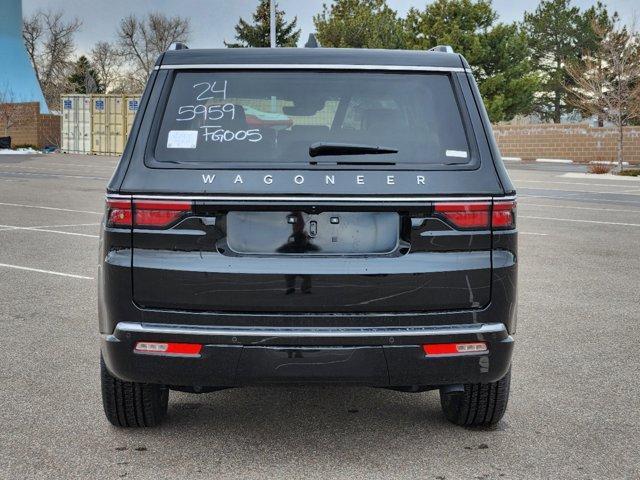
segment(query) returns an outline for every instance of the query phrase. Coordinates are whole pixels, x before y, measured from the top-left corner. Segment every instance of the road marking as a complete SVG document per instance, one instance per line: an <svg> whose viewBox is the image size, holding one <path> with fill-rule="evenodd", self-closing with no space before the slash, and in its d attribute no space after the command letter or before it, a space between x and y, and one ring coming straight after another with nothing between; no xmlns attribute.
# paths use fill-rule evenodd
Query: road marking
<svg viewBox="0 0 640 480"><path fill-rule="evenodd" d="M640 206L640 201L634 200L610 200L604 199L584 198L586 197L578 198L573 198L553 196L547 195L538 195L519 193L518 195L519 199L526 198L541 198L558 200L571 201L581 201L589 203L600 203L621 204L619 203L631 204L635 206Z"/></svg>
<svg viewBox="0 0 640 480"><path fill-rule="evenodd" d="M621 195L619 194L634 196L640 196L640 193L621 193L618 191L601 191L579 190L570 190L558 188L549 188L539 187L541 188L533 187L520 187L526 189L531 189L549 191L558 191L565 192L571 194L578 194L582 193L593 194L598 194ZM551 183L550 181L545 183Z"/></svg>
<svg viewBox="0 0 640 480"><path fill-rule="evenodd" d="M522 215L518 215L518 218L523 218L545 220L549 220L571 222L585 223L602 224L608 225L629 226L640 227L640 224L631 223L613 222L599 221L591 220L569 219L549 217L528 216Z"/></svg>
<svg viewBox="0 0 640 480"><path fill-rule="evenodd" d="M115 169L115 165L113 166L101 165L78 165L77 167L72 165L53 164L35 165L34 164L26 165L19 163L17 164L2 164L2 168L8 168L10 167L18 169L37 170L39 171L44 169L50 171L55 171L61 169L73 169L78 170L78 168L102 168L111 170L111 171ZM59 173L65 173L64 170ZM100 172L103 173L109 173L107 172ZM45 171L40 173L46 173Z"/></svg>
<svg viewBox="0 0 640 480"><path fill-rule="evenodd" d="M107 168L114 169L118 162L116 160L113 164L109 165L105 163L87 164L80 164L64 163L46 162L43 166L47 166L54 165L52 166L71 167L69 168L78 167L83 167L94 168L92 167ZM39 165L30 164L29 167L38 167ZM13 165L20 165L18 164L10 164Z"/></svg>
<svg viewBox="0 0 640 480"><path fill-rule="evenodd" d="M503 156L502 159L503 161L516 162L520 162L523 160L519 157L507 157Z"/></svg>
<svg viewBox="0 0 640 480"><path fill-rule="evenodd" d="M0 263L0 267L9 268L20 270L29 271L48 274L73 278L91 280L95 279L92 277L66 273L53 271L48 270L38 269L27 267Z"/></svg>
<svg viewBox="0 0 640 480"><path fill-rule="evenodd" d="M41 225L29 227L30 228L38 229L51 228L71 227L88 226L93 226L100 225L100 223L81 223L79 224L75 224L53 225Z"/></svg>
<svg viewBox="0 0 640 480"><path fill-rule="evenodd" d="M548 184L571 185L596 186L603 186L611 188L629 188L629 185L615 184L607 183L609 184L603 184L588 182L565 182L559 181L537 180L513 180L517 183L539 183ZM612 192L604 192L607 193L617 193L614 191ZM635 188L640 188L639 186Z"/></svg>
<svg viewBox="0 0 640 480"><path fill-rule="evenodd" d="M527 232L519 231L518 234L530 235L543 236L547 236L550 234L545 233L531 232Z"/></svg>
<svg viewBox="0 0 640 480"><path fill-rule="evenodd" d="M47 173L43 172L39 173L33 172L9 171L1 171L0 169L0 174L16 175L27 176L34 176L39 177L46 176L68 178L82 179L103 180L109 180L109 177L102 177L83 175L72 175L53 173Z"/></svg>
<svg viewBox="0 0 640 480"><path fill-rule="evenodd" d="M19 207L40 209L49 210L70 212L77 213L84 213L102 215L104 212L99 212L79 210L62 208L36 205L32 205L11 203L6 203L0 202L0 205L5 206L12 206Z"/></svg>
<svg viewBox="0 0 640 480"><path fill-rule="evenodd" d="M606 208L584 207L571 206L559 205L553 205L543 204L527 203L519 202L518 207L526 206L541 207L553 208L568 209L587 210L598 211L610 211L626 213L640 213L640 210L632 210L618 209Z"/></svg>
<svg viewBox="0 0 640 480"><path fill-rule="evenodd" d="M20 230L53 233L91 238L99 238L99 235L93 235L74 232L68 232L42 228L36 227L24 227L8 225L0 225L0 226L4 230L2 231Z"/></svg>
<svg viewBox="0 0 640 480"><path fill-rule="evenodd" d="M597 180L629 181L636 182L640 183L640 178L627 176L615 175L610 173L606 174L595 174L579 172L568 172L558 176L558 177L569 178L588 179L586 178Z"/></svg>

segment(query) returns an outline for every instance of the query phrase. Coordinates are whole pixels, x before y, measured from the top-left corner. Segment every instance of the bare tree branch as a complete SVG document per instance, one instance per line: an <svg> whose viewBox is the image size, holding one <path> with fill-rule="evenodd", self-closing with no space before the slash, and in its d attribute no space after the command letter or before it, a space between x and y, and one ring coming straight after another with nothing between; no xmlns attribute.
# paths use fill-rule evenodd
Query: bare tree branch
<svg viewBox="0 0 640 480"><path fill-rule="evenodd" d="M623 153L624 127L632 121L640 118L640 36L636 30L634 21L630 26L626 27L617 24L606 26L594 24L594 30L600 38L598 51L588 53L581 64L574 63L567 66L567 70L576 86L570 91L569 101L575 106L606 119L618 128L617 161L621 171L623 167Z"/></svg>
<svg viewBox="0 0 640 480"><path fill-rule="evenodd" d="M120 72L123 62L122 54L113 44L103 41L98 41L91 52L91 60L92 64L97 71L98 75L101 80L105 90L108 94L114 87L121 74Z"/></svg>
<svg viewBox="0 0 640 480"><path fill-rule="evenodd" d="M118 32L118 43L124 58L129 62L132 75L136 80L137 88L141 89L144 85L153 68L156 58L162 53L174 42L186 42L190 34L190 19L177 16L169 17L161 13L150 13L146 19L139 19L132 15L121 20Z"/></svg>
<svg viewBox="0 0 640 480"><path fill-rule="evenodd" d="M67 82L67 77L72 63L71 58L74 52L74 35L80 29L81 23L76 17L66 22L62 11L40 11L23 21L23 36L27 50L48 105L52 108L58 108L60 95L64 92Z"/></svg>

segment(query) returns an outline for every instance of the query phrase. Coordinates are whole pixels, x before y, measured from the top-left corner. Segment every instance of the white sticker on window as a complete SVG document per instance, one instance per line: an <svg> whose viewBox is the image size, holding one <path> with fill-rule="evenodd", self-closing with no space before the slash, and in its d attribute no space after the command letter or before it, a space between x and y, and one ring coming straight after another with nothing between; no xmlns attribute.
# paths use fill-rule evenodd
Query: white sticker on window
<svg viewBox="0 0 640 480"><path fill-rule="evenodd" d="M446 150L445 155L448 157L467 158L468 155L466 151L452 150Z"/></svg>
<svg viewBox="0 0 640 480"><path fill-rule="evenodd" d="M167 147L169 149L194 149L197 147L198 131L196 130L172 130L168 132Z"/></svg>

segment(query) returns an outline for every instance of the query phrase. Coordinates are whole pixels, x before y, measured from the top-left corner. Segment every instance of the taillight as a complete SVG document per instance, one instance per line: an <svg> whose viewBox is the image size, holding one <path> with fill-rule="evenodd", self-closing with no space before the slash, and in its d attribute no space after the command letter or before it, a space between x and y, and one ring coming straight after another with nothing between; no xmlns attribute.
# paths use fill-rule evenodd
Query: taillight
<svg viewBox="0 0 640 480"><path fill-rule="evenodd" d="M192 211L192 204L188 201L172 201L168 200L164 201L149 200L107 199L107 206L107 227L123 227L164 228L171 225L188 213Z"/></svg>
<svg viewBox="0 0 640 480"><path fill-rule="evenodd" d="M472 229L489 228L490 210L491 205L487 202L469 203L464 203L439 203L435 204L434 210L436 214L447 221L455 227L463 229Z"/></svg>
<svg viewBox="0 0 640 480"><path fill-rule="evenodd" d="M510 229L515 228L516 212L516 200L508 200L506 201L495 201L492 208L491 204L487 202L463 203L465 202L436 203L434 207L434 211L437 216L443 219L453 226L459 229L487 229L491 227L495 229Z"/></svg>
<svg viewBox="0 0 640 480"><path fill-rule="evenodd" d="M516 200L509 200L507 201L495 201L493 206L492 219L492 225L494 229L511 229L516 227Z"/></svg>
<svg viewBox="0 0 640 480"><path fill-rule="evenodd" d="M130 227L132 224L132 204L130 199L106 199L107 217L107 227Z"/></svg>
<svg viewBox="0 0 640 480"><path fill-rule="evenodd" d="M192 207L191 202L185 201L166 201L144 200L134 200L134 227L157 228L162 228L170 225L187 213L191 211Z"/></svg>

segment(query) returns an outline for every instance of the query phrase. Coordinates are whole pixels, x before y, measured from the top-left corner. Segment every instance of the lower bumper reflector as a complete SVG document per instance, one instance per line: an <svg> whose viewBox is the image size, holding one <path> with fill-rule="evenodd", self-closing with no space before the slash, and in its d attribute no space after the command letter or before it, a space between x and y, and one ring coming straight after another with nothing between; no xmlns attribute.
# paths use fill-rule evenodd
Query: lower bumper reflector
<svg viewBox="0 0 640 480"><path fill-rule="evenodd" d="M445 355L451 355L471 353L478 353L488 351L487 346L485 342L466 342L462 343L451 343L429 344L424 344L423 349L426 355L430 356Z"/></svg>
<svg viewBox="0 0 640 480"><path fill-rule="evenodd" d="M199 357L202 348L202 344L182 343L148 342L137 342L133 352L140 353L173 356Z"/></svg>

